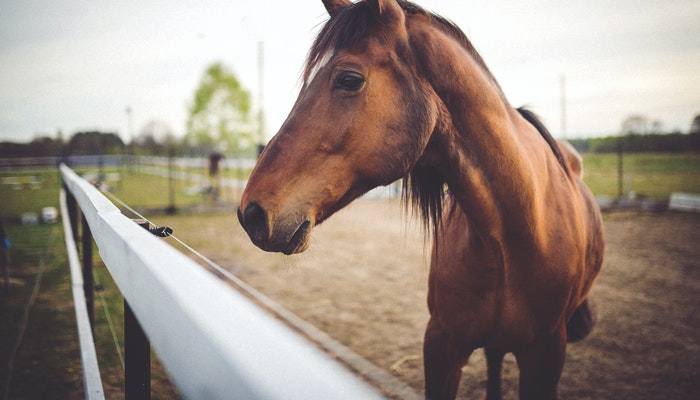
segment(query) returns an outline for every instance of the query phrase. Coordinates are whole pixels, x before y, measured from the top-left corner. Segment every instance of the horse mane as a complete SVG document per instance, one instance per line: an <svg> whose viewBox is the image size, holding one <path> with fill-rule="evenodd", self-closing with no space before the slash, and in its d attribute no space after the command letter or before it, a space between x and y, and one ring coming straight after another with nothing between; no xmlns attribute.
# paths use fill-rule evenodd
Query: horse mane
<svg viewBox="0 0 700 400"><path fill-rule="evenodd" d="M359 44L371 33L381 33L381 24L365 1L351 3L341 8L322 28L309 51L304 70L303 81L306 85L313 73L328 56L341 49L352 47ZM414 210L418 211L426 231L432 231L434 239L437 242L437 229L442 219L445 190L445 182L438 172L432 167L417 164L403 181L402 199L405 205L412 204ZM466 50L496 88L505 104L508 102L500 86L482 58L462 30L453 22L437 14L430 12L407 0L396 0L407 15L426 15L441 31L455 40ZM549 145L564 169L569 171L562 154L551 135L534 113L519 107L520 114L536 128ZM457 202L453 202L453 209L457 206Z"/></svg>
<svg viewBox="0 0 700 400"><path fill-rule="evenodd" d="M570 175L570 170L562 152L552 135L535 113L523 107L517 108L517 110L523 118L524 118L532 125L533 125L550 147L555 156L567 175Z"/></svg>

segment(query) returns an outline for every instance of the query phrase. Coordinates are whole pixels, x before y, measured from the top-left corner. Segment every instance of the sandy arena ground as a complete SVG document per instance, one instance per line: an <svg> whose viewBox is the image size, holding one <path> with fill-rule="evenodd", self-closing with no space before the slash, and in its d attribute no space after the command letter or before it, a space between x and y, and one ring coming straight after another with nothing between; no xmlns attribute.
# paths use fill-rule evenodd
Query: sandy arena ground
<svg viewBox="0 0 700 400"><path fill-rule="evenodd" d="M180 217L172 221L176 235L295 313L420 392L423 388L422 337L428 317L426 301L428 267L425 256L427 250L421 229L396 200L358 200L316 229L311 247L306 253L289 257L263 252L252 245L234 216ZM605 215L607 242L604 268L592 292L601 310L600 323L586 341L568 346L567 362L559 387L560 399L700 399L700 216L680 213L648 214L621 212ZM459 399L482 399L485 395L485 363L482 352L477 350L464 370ZM509 354L504 364L504 398L517 399L518 371L514 358Z"/></svg>

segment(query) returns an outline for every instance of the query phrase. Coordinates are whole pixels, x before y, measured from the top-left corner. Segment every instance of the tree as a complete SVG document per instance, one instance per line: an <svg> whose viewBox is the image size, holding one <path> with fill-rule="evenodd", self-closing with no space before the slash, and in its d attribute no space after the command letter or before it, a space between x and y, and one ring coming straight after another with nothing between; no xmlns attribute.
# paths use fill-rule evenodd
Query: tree
<svg viewBox="0 0 700 400"><path fill-rule="evenodd" d="M0 158L11 158L34 157L52 157L60 154L63 146L62 140L58 140L48 137L38 137L27 143L0 142Z"/></svg>
<svg viewBox="0 0 700 400"><path fill-rule="evenodd" d="M689 131L690 134L700 134L700 114L697 114L693 119Z"/></svg>
<svg viewBox="0 0 700 400"><path fill-rule="evenodd" d="M194 146L205 152L218 151L234 151L245 150L254 144L253 128L250 123L250 110L251 106L250 93L243 88L233 72L221 63L216 63L207 68L194 95L189 111L187 126L186 141L189 145Z"/></svg>
<svg viewBox="0 0 700 400"><path fill-rule="evenodd" d="M650 132L650 122L648 118L642 115L636 114L627 117L622 123L622 134L646 134Z"/></svg>
<svg viewBox="0 0 700 400"><path fill-rule="evenodd" d="M88 155L111 154L119 154L123 152L124 144L119 136L114 133L104 133L96 131L91 131L87 132L79 132L71 137L64 150L65 155Z"/></svg>
<svg viewBox="0 0 700 400"><path fill-rule="evenodd" d="M691 150L696 151L700 151L700 114L697 114L693 119L689 131L689 146Z"/></svg>
<svg viewBox="0 0 700 400"><path fill-rule="evenodd" d="M168 155L174 151L179 153L178 145L178 141L170 128L165 122L157 120L152 120L142 127L139 134L135 139L137 154L160 155Z"/></svg>

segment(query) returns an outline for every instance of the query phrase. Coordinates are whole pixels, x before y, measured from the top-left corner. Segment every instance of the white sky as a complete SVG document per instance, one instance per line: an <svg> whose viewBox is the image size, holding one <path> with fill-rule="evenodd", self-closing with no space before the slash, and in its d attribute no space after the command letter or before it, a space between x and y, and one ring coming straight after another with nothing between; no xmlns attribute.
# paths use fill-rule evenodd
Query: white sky
<svg viewBox="0 0 700 400"><path fill-rule="evenodd" d="M326 15L321 0L122 1L34 0L4 0L0 5L0 140L26 141L38 135L54 135L60 129L65 137L82 130L115 131L128 140L127 106L133 110L133 126L136 133L151 120L164 121L178 136L184 133L188 105L206 67L217 60L232 68L248 90L257 97L257 40L265 41L264 98L268 139L276 132L291 108L299 89L299 79L306 53ZM417 0L419 4L456 22L467 34L492 70L513 106L527 105L542 117L556 136L561 136L560 78L566 76L568 137L597 136L619 132L622 120L634 113L662 122L664 128L687 131L694 116L700 112L700 1L696 0L538 0L528 1L506 0Z"/></svg>

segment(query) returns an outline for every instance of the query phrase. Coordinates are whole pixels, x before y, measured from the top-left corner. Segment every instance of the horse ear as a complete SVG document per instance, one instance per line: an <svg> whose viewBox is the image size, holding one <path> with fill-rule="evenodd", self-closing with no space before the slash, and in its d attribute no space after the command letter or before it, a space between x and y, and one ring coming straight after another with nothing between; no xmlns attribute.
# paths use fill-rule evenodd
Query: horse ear
<svg viewBox="0 0 700 400"><path fill-rule="evenodd" d="M350 0L322 0L323 3L327 11L331 17L335 16L340 9L345 6L352 3L351 2Z"/></svg>
<svg viewBox="0 0 700 400"><path fill-rule="evenodd" d="M387 21L392 21L401 20L404 15L403 10L396 0L366 0L369 6L380 19Z"/></svg>

